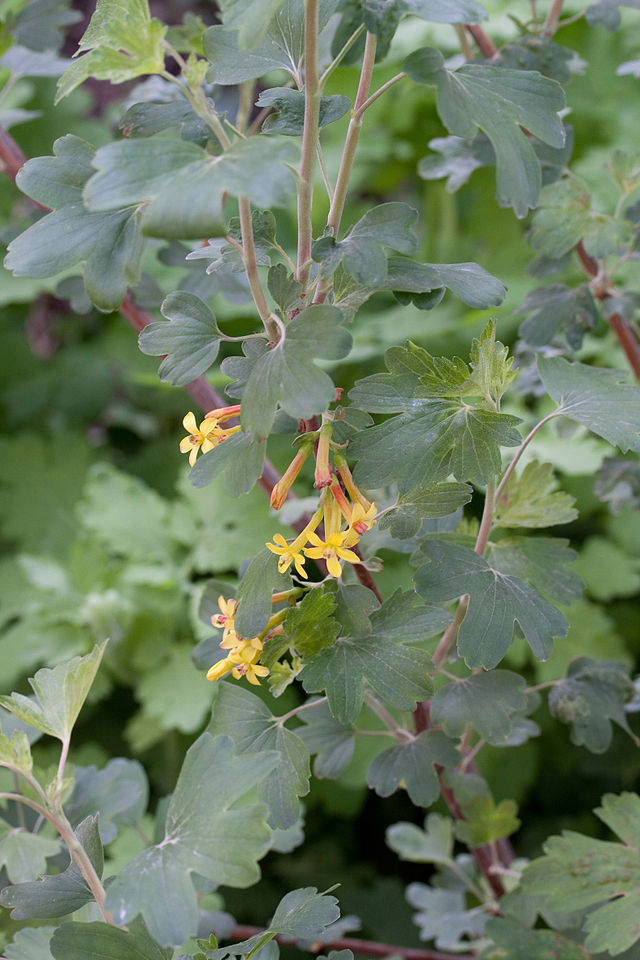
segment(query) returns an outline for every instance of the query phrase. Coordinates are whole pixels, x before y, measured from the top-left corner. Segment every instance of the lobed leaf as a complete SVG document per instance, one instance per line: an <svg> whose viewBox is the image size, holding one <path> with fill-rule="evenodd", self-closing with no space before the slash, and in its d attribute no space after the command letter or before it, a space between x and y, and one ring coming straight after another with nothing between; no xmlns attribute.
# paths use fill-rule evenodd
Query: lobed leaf
<svg viewBox="0 0 640 960"><path fill-rule="evenodd" d="M604 753L610 745L613 731L611 724L615 723L636 740L629 726L624 705L633 695L634 688L624 664L608 661L595 661L587 657L579 657L570 663L565 677L554 685L549 694L549 708L552 715L563 722L571 725L571 741L579 746L584 746L594 753Z"/></svg>
<svg viewBox="0 0 640 960"><path fill-rule="evenodd" d="M168 322L156 322L148 324L139 335L139 345L142 352L148 355L164 357L159 369L159 378L175 386L184 386L208 370L217 357L220 341L218 328L213 313L200 298L186 291L176 291L164 299L160 310Z"/></svg>
<svg viewBox="0 0 640 960"><path fill-rule="evenodd" d="M439 730L429 730L421 733L407 742L390 748L377 755L371 763L367 771L367 783L379 796L388 797L400 787L404 787L413 803L417 806L428 807L439 797L440 788L435 766L443 767L454 766L459 762L459 754L451 740Z"/></svg>

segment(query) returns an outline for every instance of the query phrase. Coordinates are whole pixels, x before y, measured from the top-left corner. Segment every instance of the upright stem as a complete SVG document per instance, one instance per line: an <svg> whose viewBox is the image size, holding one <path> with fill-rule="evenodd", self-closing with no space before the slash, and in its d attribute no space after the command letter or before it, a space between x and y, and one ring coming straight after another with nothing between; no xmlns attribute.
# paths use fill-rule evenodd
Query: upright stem
<svg viewBox="0 0 640 960"><path fill-rule="evenodd" d="M514 469L525 450L530 442L537 433L545 424L558 415L561 411L554 410L535 425L519 447L514 457L507 468L499 484L495 493L495 500L498 500Z"/></svg>
<svg viewBox="0 0 640 960"><path fill-rule="evenodd" d="M320 89L318 74L318 0L305 0L305 104L300 173L298 184L298 235L297 278L303 287L303 297L306 290L311 260L312 230L313 180L319 134Z"/></svg>
<svg viewBox="0 0 640 960"><path fill-rule="evenodd" d="M261 320L270 339L274 340L278 339L278 331L271 315L262 286L258 270L252 222L250 203L247 197L239 197L238 203L242 242L244 263L251 292Z"/></svg>
<svg viewBox="0 0 640 960"><path fill-rule="evenodd" d="M541 32L543 36L552 37L558 29L559 20L561 15L564 0L552 0L549 10L545 19L543 27Z"/></svg>
<svg viewBox="0 0 640 960"><path fill-rule="evenodd" d="M496 488L495 481L493 480L487 484L483 512L481 522L474 549L480 556L483 556L485 551L492 525L495 503L495 496Z"/></svg>
<svg viewBox="0 0 640 960"><path fill-rule="evenodd" d="M377 41L375 34L367 33L360 80L355 102L345 141L333 199L327 221L327 227L331 229L335 238L338 234L346 196L362 125L362 114L358 112L366 100L370 89L373 70L375 63L376 45Z"/></svg>

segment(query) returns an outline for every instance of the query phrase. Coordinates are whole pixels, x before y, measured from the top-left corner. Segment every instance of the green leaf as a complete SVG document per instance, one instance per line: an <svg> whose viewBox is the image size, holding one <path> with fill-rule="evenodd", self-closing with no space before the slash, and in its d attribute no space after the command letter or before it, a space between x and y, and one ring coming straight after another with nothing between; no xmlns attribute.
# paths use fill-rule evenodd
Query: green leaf
<svg viewBox="0 0 640 960"><path fill-rule="evenodd" d="M340 914L336 898L323 894L318 894L316 887L306 887L289 892L281 900L269 924L269 928L284 936L294 939L313 940L323 936L326 927L337 920Z"/></svg>
<svg viewBox="0 0 640 960"><path fill-rule="evenodd" d="M522 305L515 314L530 313L529 317L520 325L519 334L525 341L533 346L543 346L551 342L558 333L563 333L572 349L580 349L585 333L593 329L598 319L597 307L587 284L582 284L575 288L570 288L562 284L552 284L529 291Z"/></svg>
<svg viewBox="0 0 640 960"><path fill-rule="evenodd" d="M85 54L72 64L58 82L56 103L89 77L121 83L142 75L163 73L165 51L162 43L168 27L150 16L147 0L98 0L97 7L83 36L77 52Z"/></svg>
<svg viewBox="0 0 640 960"><path fill-rule="evenodd" d="M16 920L34 918L56 918L72 913L93 900L93 895L75 862L71 861L68 867L61 873L54 875L46 875L39 880L17 884L6 888L0 892L0 905L12 910L11 917ZM99 877L101 877L103 868L103 850L99 835L97 814L88 817L76 827L75 834L85 850Z"/></svg>
<svg viewBox="0 0 640 960"><path fill-rule="evenodd" d="M210 707L211 699L211 685L195 667L191 660L193 649L190 642L182 642L173 646L167 659L148 668L137 687L137 697L141 704L147 717L152 719L160 730L179 730L184 733L191 733L201 728Z"/></svg>
<svg viewBox="0 0 640 960"><path fill-rule="evenodd" d="M331 46L331 57L336 57L357 28L364 26L367 32L376 37L376 62L383 60L386 56L402 16L407 10L404 2L389 3L379 0L340 0L339 9L342 16L333 35ZM362 56L364 48L364 38L360 37L359 41L353 44L342 61L347 64L356 63Z"/></svg>
<svg viewBox="0 0 640 960"><path fill-rule="evenodd" d="M136 824L146 811L148 796L148 783L143 767L136 761L118 757L109 761L101 771L95 766L75 767L73 792L64 805L65 812L72 825L77 824L90 814L98 812L101 841L106 845L115 838L118 827Z"/></svg>
<svg viewBox="0 0 640 960"><path fill-rule="evenodd" d="M240 582L236 596L238 606L234 621L236 631L240 637L253 638L264 630L272 613L272 593L287 589L290 584L289 576L278 572L277 556L265 547L251 561Z"/></svg>
<svg viewBox="0 0 640 960"><path fill-rule="evenodd" d="M575 176L564 178L545 187L540 196L539 206L532 219L532 224L528 239L531 245L540 253L552 258L559 258L566 254L581 240L588 254L597 257L603 257L618 250L621 254L631 241L631 224L623 220L615 220L609 215L599 213L592 208L592 196L582 181Z"/></svg>
<svg viewBox="0 0 640 960"><path fill-rule="evenodd" d="M383 604L380 608L371 614L371 629L375 635L404 642L420 642L439 633L447 627L451 619L447 612L438 607L426 603L412 590L403 591L399 587Z"/></svg>
<svg viewBox="0 0 640 960"><path fill-rule="evenodd" d="M170 949L163 949L152 938L142 923L134 923L132 930L126 931L105 923L96 921L79 923L73 922L63 924L57 928L51 940L51 952L55 960L129 960L171 960L174 952Z"/></svg>
<svg viewBox="0 0 640 960"><path fill-rule="evenodd" d="M360 283L373 287L379 287L384 281L388 269L384 249L388 247L408 254L415 250L417 242L412 230L418 216L417 211L404 203L394 202L380 205L367 212L351 229L341 242L328 235L313 243L312 258L320 263L323 275L331 275L341 263L344 270Z"/></svg>
<svg viewBox="0 0 640 960"><path fill-rule="evenodd" d="M497 499L494 523L499 526L537 528L569 523L576 519L578 513L574 506L575 498L568 494L558 490L552 463L540 463L535 460L528 463L518 477L513 473Z"/></svg>
<svg viewBox="0 0 640 960"><path fill-rule="evenodd" d="M592 839L572 831L564 831L562 837L550 837L544 845L545 856L533 861L524 871L521 883L526 893L539 895L550 908L557 911L560 904L564 913L593 906L583 926L587 934L584 947L593 954L607 950L613 956L631 947L640 937L637 921L640 909L640 797L631 793L616 795L608 794L603 797L602 804L594 813L620 837L622 843Z"/></svg>
<svg viewBox="0 0 640 960"><path fill-rule="evenodd" d="M91 212L82 203L82 187L92 172L93 147L79 138L70 134L55 141L53 148L55 156L36 158L27 162L20 170L16 182L26 195L55 210L32 225L9 244L5 265L17 276L49 277L82 263L87 295L100 310L109 311L119 308L129 285L136 286L140 277L140 260L143 250L138 210L127 204L113 206L106 212Z"/></svg>
<svg viewBox="0 0 640 960"><path fill-rule="evenodd" d="M607 538L594 536L589 538L584 542L581 553L576 563L576 569L583 578L587 592L595 599L606 602L616 598L636 595L640 587L640 558L631 556L622 548Z"/></svg>
<svg viewBox="0 0 640 960"><path fill-rule="evenodd" d="M584 746L594 753L603 753L609 748L613 734L612 723L616 723L632 737L636 739L629 726L623 704L633 697L634 687L628 675L628 670L623 664L609 661L595 661L586 657L579 657L570 663L565 677L554 685L549 694L549 707L551 714L561 721L571 725L571 741L579 746Z"/></svg>
<svg viewBox="0 0 640 960"><path fill-rule="evenodd" d="M31 755L29 740L24 730L14 730L10 738L0 732L0 766L5 766L13 770L30 774L33 766L33 761Z"/></svg>
<svg viewBox="0 0 640 960"><path fill-rule="evenodd" d="M304 0L284 0L266 28L264 39L259 41L252 30L250 49L246 49L245 36L230 28L226 18L224 26L214 26L207 29L203 37L204 52L212 64L207 75L208 83L233 84L257 78L275 69L284 69L293 77L298 74L304 51ZM320 0L318 15L320 31L326 26L336 7L336 0ZM254 23L251 18L250 23L253 29Z"/></svg>
<svg viewBox="0 0 640 960"><path fill-rule="evenodd" d="M611 513L617 515L629 508L637 507L640 503L640 463L613 457L609 457L604 459L598 472L594 486L594 492L599 499L608 504Z"/></svg>
<svg viewBox="0 0 640 960"><path fill-rule="evenodd" d="M465 818L457 822L455 826L456 837L471 848L493 843L502 838L509 836L520 828L521 822L517 816L517 803L513 800L505 799L496 804L489 791L485 793L478 793L467 802L461 803L461 808Z"/></svg>
<svg viewBox="0 0 640 960"><path fill-rule="evenodd" d="M243 428L259 439L267 438L272 426L278 404L292 417L307 418L322 413L335 398L335 389L333 379L313 362L314 357L333 360L345 358L351 349L352 337L343 325L343 319L339 309L330 306L316 305L303 310L282 329L280 340L256 360L243 391L241 417Z"/></svg>
<svg viewBox="0 0 640 960"><path fill-rule="evenodd" d="M84 190L84 200L91 211L107 211L131 204L145 204L142 214L143 230L151 235L171 238L204 237L215 235L225 228L221 208L222 195L246 196L258 206L267 208L285 205L293 189L293 179L285 163L295 158L295 148L290 142L276 138L250 138L236 142L223 155L213 156L196 144L162 135L145 139L125 140L109 144L97 150L93 163L98 172L91 177Z"/></svg>
<svg viewBox="0 0 640 960"><path fill-rule="evenodd" d="M441 731L429 730L421 733L409 741L390 748L377 755L369 766L367 773L367 783L379 796L388 797L400 787L406 789L412 802L417 806L427 807L438 798L440 791L438 779L434 766L455 766L459 761L459 754L452 742Z"/></svg>
<svg viewBox="0 0 640 960"><path fill-rule="evenodd" d="M487 549L486 557L493 568L503 574L520 578L526 581L542 594L561 604L570 604L581 598L584 584L576 571L567 568L577 557L577 553L568 547L568 541L560 538L542 537L513 537L492 543Z"/></svg>
<svg viewBox="0 0 640 960"><path fill-rule="evenodd" d="M486 560L468 548L452 542L429 540L422 549L429 559L428 565L419 567L414 577L418 593L431 602L451 600L469 594L468 608L458 632L458 651L470 668L482 667L490 669L496 666L505 655L512 641L516 620L537 659L544 660L550 656L553 638L565 636L569 627L563 615L523 580L503 574L489 566Z"/></svg>
<svg viewBox="0 0 640 960"><path fill-rule="evenodd" d="M434 138L428 142L428 147L440 156L428 155L419 160L418 173L421 178L429 180L447 177L446 189L448 193L454 193L468 181L473 171L485 165L495 164L495 154L487 138L483 133L471 140L453 136Z"/></svg>
<svg viewBox="0 0 640 960"><path fill-rule="evenodd" d="M415 82L436 86L438 114L450 133L468 139L474 136L479 128L486 133L496 153L498 200L502 206L512 206L519 218L536 205L542 182L540 163L522 128L553 147L562 147L565 139L564 127L557 113L564 107L564 94L559 84L532 71L515 70L483 64L466 64L456 70L446 69L440 52L431 48L425 48L410 54L403 67Z"/></svg>
<svg viewBox="0 0 640 960"><path fill-rule="evenodd" d="M258 784L258 798L269 806L269 825L275 828L286 829L297 822L299 815L299 798L308 794L310 774L308 748L296 734L284 727L257 696L232 683L222 683L217 685L211 721L207 729L214 736L225 734L232 739L238 753L242 755L257 755L265 751L275 751L278 755L278 765Z"/></svg>
<svg viewBox="0 0 640 960"><path fill-rule="evenodd" d="M224 474L225 488L232 496L239 496L250 492L263 471L266 448L264 441L256 441L248 434L239 431L199 458L189 474L189 478L194 487L198 488L208 485L220 474Z"/></svg>
<svg viewBox="0 0 640 960"><path fill-rule="evenodd" d="M279 133L283 135L294 136L301 135L303 131L305 100L304 91L283 87L274 87L262 91L255 105L259 107L273 107L274 112L267 117L261 128L261 133ZM319 127L321 128L341 118L351 109L351 100L344 95L333 95L320 98L319 117Z"/></svg>
<svg viewBox="0 0 640 960"><path fill-rule="evenodd" d="M238 29L239 46L241 50L252 50L264 37L275 16L283 4L284 0L220 0L220 6L224 25L226 29Z"/></svg>
<svg viewBox="0 0 640 960"><path fill-rule="evenodd" d="M112 882L107 891L106 906L119 926L141 913L152 937L162 945L180 945L196 932L198 917L197 899L190 875L194 872L217 884L245 887L255 883L260 875L257 862L269 848L270 832L265 823L266 810L263 804L237 802L273 769L278 757L272 751L245 757L233 756L231 740L203 733L188 751L167 811L164 837L160 843L139 853Z"/></svg>
<svg viewBox="0 0 640 960"><path fill-rule="evenodd" d="M205 146L211 137L211 131L204 120L196 114L193 108L180 91L175 90L175 99L159 101L144 101L131 105L120 121L119 128L126 138L149 137L164 130L176 128L183 139ZM167 96L171 95L169 91L164 91Z"/></svg>
<svg viewBox="0 0 640 960"><path fill-rule="evenodd" d="M421 863L447 864L453 861L454 833L452 819L432 812L425 818L423 830L413 823L399 822L388 827L385 835L387 844L402 860Z"/></svg>
<svg viewBox="0 0 640 960"><path fill-rule="evenodd" d="M352 759L355 747L355 728L350 724L342 724L334 718L326 702L318 701L316 706L310 707L299 715L304 725L296 730L296 734L302 739L311 753L316 755L313 766L313 773L316 778L337 779L348 766Z"/></svg>
<svg viewBox="0 0 640 960"><path fill-rule="evenodd" d="M473 339L470 352L470 365L472 372L469 380L465 385L466 394L477 394L490 403L492 401L498 409L501 398L517 374L512 369L512 361L508 355L509 351L501 342L496 340L496 323L493 319L487 325L481 336Z"/></svg>
<svg viewBox="0 0 640 960"><path fill-rule="evenodd" d="M13 827L0 819L0 868L6 868L9 880L14 884L30 881L46 871L46 860L60 852L60 841L36 834L31 833L20 827Z"/></svg>
<svg viewBox="0 0 640 960"><path fill-rule="evenodd" d="M302 291L302 287L288 271L285 265L280 263L270 268L267 279L268 288L271 295L283 313L301 305L300 295Z"/></svg>
<svg viewBox="0 0 640 960"><path fill-rule="evenodd" d="M465 262L452 264L423 264L407 258L391 256L387 262L387 273L381 288L392 290L401 302L411 299L418 308L431 309L422 299L424 295L447 287L468 306L478 309L484 309L501 304L506 294L506 290L502 282L474 262Z"/></svg>
<svg viewBox="0 0 640 960"><path fill-rule="evenodd" d="M489 673L473 675L467 678L453 681L440 688L432 700L431 715L434 723L441 726L450 737L461 737L469 723L487 743L499 746L505 744L511 733L514 721L526 708L525 679L517 674L503 670L495 670Z"/></svg>
<svg viewBox="0 0 640 960"><path fill-rule="evenodd" d="M12 942L5 947L3 952L8 960L53 960L49 947L49 942L55 928L51 926L41 926L29 928L23 928L16 933Z"/></svg>
<svg viewBox="0 0 640 960"><path fill-rule="evenodd" d="M36 696L35 700L18 693L0 697L0 704L24 722L64 742L68 741L75 722L94 680L107 643L107 640L95 646L90 654L63 662L52 669L44 668L38 671L29 682Z"/></svg>
<svg viewBox="0 0 640 960"><path fill-rule="evenodd" d="M409 904L419 910L412 919L420 929L419 933L421 940L434 940L438 949L460 951L469 946L468 940L462 939L464 933L476 939L482 933L487 917L486 913L475 910L467 910L464 891L459 889L436 889L421 883L412 883L407 887L406 896Z"/></svg>
<svg viewBox="0 0 640 960"><path fill-rule="evenodd" d="M214 315L199 297L185 291L178 291L170 294L162 303L161 312L169 322L156 322L147 325L139 335L139 345L142 352L148 355L164 357L159 369L159 378L175 386L184 386L205 372L215 361L219 348L219 333Z"/></svg>
<svg viewBox="0 0 640 960"><path fill-rule="evenodd" d="M630 383L626 371L596 368L578 362L570 363L562 357L538 357L538 369L547 393L558 403L558 412L582 424L624 452L631 450L640 453L640 387Z"/></svg>
<svg viewBox="0 0 640 960"><path fill-rule="evenodd" d="M481 954L482 960L587 960L587 955L583 947L555 931L531 929L512 917L492 917L486 922L485 935L494 943Z"/></svg>
<svg viewBox="0 0 640 960"><path fill-rule="evenodd" d="M417 489L399 497L396 507L380 519L379 524L380 529L388 529L394 538L403 539L412 538L418 531L424 518L439 518L451 515L471 500L473 490L468 484L451 482L436 482Z"/></svg>
<svg viewBox="0 0 640 960"><path fill-rule="evenodd" d="M363 704L366 683L388 704L401 710L413 710L417 702L430 697L432 686L428 674L431 664L431 656L422 649L408 646L395 639L377 636L366 636L340 639L305 665L301 678L304 689L308 692L326 691L332 715L343 724L354 723Z"/></svg>
<svg viewBox="0 0 640 960"><path fill-rule="evenodd" d="M331 646L339 634L340 626L331 615L336 605L335 597L327 592L317 589L309 592L302 601L288 610L283 626L286 643L297 651L302 657L312 657L326 647Z"/></svg>

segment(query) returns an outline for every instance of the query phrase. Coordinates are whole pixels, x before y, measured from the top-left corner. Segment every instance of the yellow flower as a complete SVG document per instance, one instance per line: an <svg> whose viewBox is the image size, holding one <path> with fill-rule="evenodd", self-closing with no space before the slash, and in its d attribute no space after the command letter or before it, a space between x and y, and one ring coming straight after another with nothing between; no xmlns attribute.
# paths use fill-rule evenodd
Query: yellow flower
<svg viewBox="0 0 640 960"><path fill-rule="evenodd" d="M260 651L247 648L231 655L230 658L236 661L236 665L232 668L232 676L239 680L243 675L253 685L260 685L259 677L265 678L270 672L268 668L257 663Z"/></svg>
<svg viewBox="0 0 640 960"><path fill-rule="evenodd" d="M307 579L308 575L304 568L305 558L301 551L302 544L299 537L289 545L282 534L276 533L273 538L275 543L267 542L266 545L268 549L279 557L278 562L278 572L285 573L293 562L297 572L302 578Z"/></svg>
<svg viewBox="0 0 640 960"><path fill-rule="evenodd" d="M234 623L234 619L237 608L237 602L233 597L226 601L221 594L218 598L218 605L221 612L211 616L211 622L214 627L224 630L223 635L223 642L230 633L235 633Z"/></svg>
<svg viewBox="0 0 640 960"><path fill-rule="evenodd" d="M218 680L230 671L234 667L235 663L229 655L227 657L216 662L208 671L206 675L207 680L212 681Z"/></svg>
<svg viewBox="0 0 640 960"><path fill-rule="evenodd" d="M329 534L325 542L315 533L309 533L308 539L314 546L310 548L305 548L304 552L308 557L325 560L329 573L336 578L341 577L342 569L340 559L359 564L360 560L357 554L347 548L358 542L358 537L355 531L349 530Z"/></svg>
<svg viewBox="0 0 640 960"><path fill-rule="evenodd" d="M377 510L375 503L371 503L367 510L360 502L356 502L353 507L349 526L357 533L361 535L367 531L376 522Z"/></svg>
<svg viewBox="0 0 640 960"><path fill-rule="evenodd" d="M198 427L194 413L190 411L183 419L183 425L189 435L180 442L180 452L189 454L189 465L194 466L200 449L205 453L212 449L227 436L227 432L220 428L216 418L205 418Z"/></svg>

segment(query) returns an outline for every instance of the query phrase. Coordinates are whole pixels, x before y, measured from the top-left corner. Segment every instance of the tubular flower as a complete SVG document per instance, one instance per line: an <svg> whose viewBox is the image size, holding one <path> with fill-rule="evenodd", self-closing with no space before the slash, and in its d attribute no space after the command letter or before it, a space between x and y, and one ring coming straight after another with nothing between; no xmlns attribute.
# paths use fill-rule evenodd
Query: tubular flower
<svg viewBox="0 0 640 960"><path fill-rule="evenodd" d="M258 650L245 649L235 654L231 654L230 659L237 661L232 668L232 676L236 679L240 679L243 675L253 685L260 685L259 677L263 678L269 675L269 668L257 663L259 652Z"/></svg>
<svg viewBox="0 0 640 960"><path fill-rule="evenodd" d="M306 539L301 543L299 537L289 545L282 534L276 533L273 538L275 543L267 542L266 547L273 553L278 555L278 572L285 573L293 562L296 570L303 579L308 579L308 575L304 568L305 558L301 552L301 548Z"/></svg>
<svg viewBox="0 0 640 960"><path fill-rule="evenodd" d="M327 534L324 542L316 533L310 533L308 539L314 546L305 548L304 552L309 557L315 559L324 559L330 574L336 578L340 578L342 571L340 560L346 560L352 563L359 563L360 559L357 554L347 548L355 545L358 541L358 536L353 530Z"/></svg>
<svg viewBox="0 0 640 960"><path fill-rule="evenodd" d="M189 465L194 466L200 449L205 453L214 448L228 434L218 426L218 421L214 418L205 418L198 426L193 412L189 411L183 419L183 425L189 434L180 443L180 452L189 454Z"/></svg>
<svg viewBox="0 0 640 960"><path fill-rule="evenodd" d="M365 497L355 483L352 475L345 458L340 454L336 454L335 458L336 466L336 471L342 483L355 504L360 503L367 511L372 503Z"/></svg>
<svg viewBox="0 0 640 960"><path fill-rule="evenodd" d="M311 443L305 443L298 451L287 469L279 481L274 486L271 493L270 500L271 507L276 510L280 509L285 501L293 483L298 475L304 463L310 454L313 446Z"/></svg>
<svg viewBox="0 0 640 960"><path fill-rule="evenodd" d="M332 432L332 423L324 423L320 430L317 444L316 455L315 484L316 488L321 489L330 485L332 481L332 474L329 457L330 449L330 443Z"/></svg>
<svg viewBox="0 0 640 960"><path fill-rule="evenodd" d="M269 669L257 663L263 646L262 641L257 637L249 640L241 638L234 634L219 645L231 650L228 655L213 665L207 673L207 679L211 681L218 680L230 672L235 679L239 679L244 675L253 685L259 685L258 677L266 677L269 673ZM234 637L236 642L231 646Z"/></svg>
<svg viewBox="0 0 640 960"><path fill-rule="evenodd" d="M210 621L215 628L223 629L223 642L227 637L231 633L235 634L234 621L235 614L237 610L237 602L233 597L226 601L221 594L218 598L218 605L221 612L212 616Z"/></svg>

